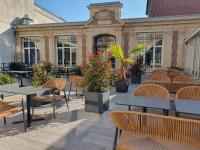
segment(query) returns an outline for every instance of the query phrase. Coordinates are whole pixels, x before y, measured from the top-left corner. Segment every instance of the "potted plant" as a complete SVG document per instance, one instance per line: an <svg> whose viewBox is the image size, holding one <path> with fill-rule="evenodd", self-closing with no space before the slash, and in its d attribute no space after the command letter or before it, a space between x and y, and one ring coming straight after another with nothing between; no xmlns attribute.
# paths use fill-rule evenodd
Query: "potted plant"
<svg viewBox="0 0 200 150"><path fill-rule="evenodd" d="M129 83L126 77L126 65L134 62L133 59L129 58L125 58L124 53L120 45L116 44L111 44L109 48L109 49L111 52L113 57L117 58L119 61L121 65L120 68L120 73L119 78L116 82L115 85L116 83L116 92L120 92L124 93L128 92Z"/></svg>
<svg viewBox="0 0 200 150"><path fill-rule="evenodd" d="M132 56L137 60L136 63L132 64L130 69L129 70L131 74L131 83L136 84L140 84L141 82L141 76L144 71L142 69L143 60L142 57L137 57L137 55L142 53L145 49L145 45L143 44L138 44L131 52L130 50L130 54L134 55Z"/></svg>
<svg viewBox="0 0 200 150"><path fill-rule="evenodd" d="M90 55L88 60L88 64L83 66L82 69L84 76L83 86L85 91L85 110L91 112L102 113L107 110L109 109L109 93L111 86L110 87L111 69L111 63L109 60L102 51L100 51L96 54L92 54Z"/></svg>
<svg viewBox="0 0 200 150"><path fill-rule="evenodd" d="M130 69L131 77L131 83L136 84L140 84L141 82L141 76L143 72L142 67L142 60L143 59L139 58L136 63L132 65Z"/></svg>

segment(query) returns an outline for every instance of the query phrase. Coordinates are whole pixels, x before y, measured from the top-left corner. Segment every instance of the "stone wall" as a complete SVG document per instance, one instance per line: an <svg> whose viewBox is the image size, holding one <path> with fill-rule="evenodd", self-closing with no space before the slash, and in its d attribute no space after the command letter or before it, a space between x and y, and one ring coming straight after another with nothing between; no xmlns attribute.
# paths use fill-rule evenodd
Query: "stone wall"
<svg viewBox="0 0 200 150"><path fill-rule="evenodd" d="M20 18L21 18L26 14L36 22L33 23L50 23L61 22L64 20L55 17L44 10L43 10L37 6L34 5L34 0L1 0L0 5L1 6L0 13L0 66L1 68L1 63L9 63L13 61L15 61L16 57L15 52L15 47L16 43L15 38L15 34L13 30L13 26L14 26L20 22Z"/></svg>

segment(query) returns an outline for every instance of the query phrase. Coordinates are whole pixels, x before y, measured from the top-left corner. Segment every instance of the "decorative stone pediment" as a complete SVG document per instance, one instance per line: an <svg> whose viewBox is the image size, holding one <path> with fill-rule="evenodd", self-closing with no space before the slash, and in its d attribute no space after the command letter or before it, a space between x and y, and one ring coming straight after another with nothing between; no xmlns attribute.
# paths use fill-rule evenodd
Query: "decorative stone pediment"
<svg viewBox="0 0 200 150"><path fill-rule="evenodd" d="M116 18L115 12L114 11L110 11L105 9L104 9L100 10L101 11L95 13L94 16L91 17L89 21L88 21L86 25L106 25L119 24L123 24L123 23L120 19Z"/></svg>

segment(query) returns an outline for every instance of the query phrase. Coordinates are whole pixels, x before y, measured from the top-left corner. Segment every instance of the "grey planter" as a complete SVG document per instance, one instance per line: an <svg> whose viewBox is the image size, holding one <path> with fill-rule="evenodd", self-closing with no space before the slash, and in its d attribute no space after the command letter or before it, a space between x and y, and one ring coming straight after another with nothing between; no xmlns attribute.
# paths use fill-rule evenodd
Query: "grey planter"
<svg viewBox="0 0 200 150"><path fill-rule="evenodd" d="M109 97L110 93L109 91L107 92L102 93L90 92L85 92L85 110L88 112L102 113L108 110L109 108Z"/></svg>

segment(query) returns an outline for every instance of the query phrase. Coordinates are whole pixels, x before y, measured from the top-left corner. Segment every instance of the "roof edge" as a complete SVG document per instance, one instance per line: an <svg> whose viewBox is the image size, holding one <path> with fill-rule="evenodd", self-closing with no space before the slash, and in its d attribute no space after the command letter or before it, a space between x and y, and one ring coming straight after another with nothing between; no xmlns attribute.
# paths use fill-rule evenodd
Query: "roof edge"
<svg viewBox="0 0 200 150"><path fill-rule="evenodd" d="M34 5L38 7L51 15L60 20L64 22L66 22L66 20L59 16L58 16L52 12L43 7L38 4L34 2Z"/></svg>

